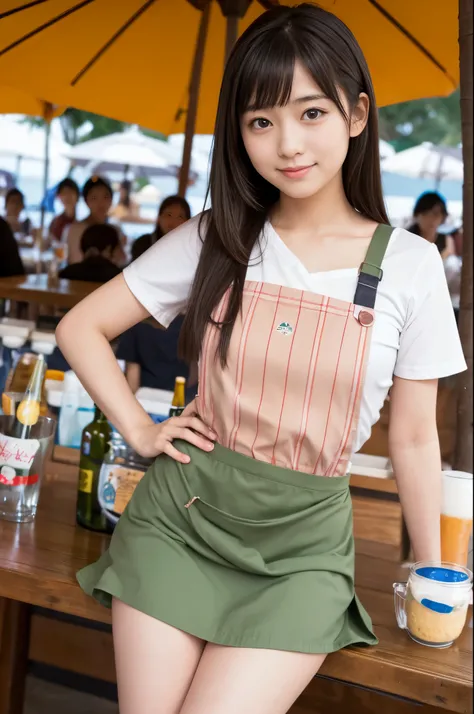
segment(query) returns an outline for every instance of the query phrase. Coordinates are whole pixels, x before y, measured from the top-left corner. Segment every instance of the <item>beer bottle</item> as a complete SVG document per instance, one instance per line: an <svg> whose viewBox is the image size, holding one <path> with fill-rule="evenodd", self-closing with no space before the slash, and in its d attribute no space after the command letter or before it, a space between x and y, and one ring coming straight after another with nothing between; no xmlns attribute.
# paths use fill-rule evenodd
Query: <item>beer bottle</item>
<svg viewBox="0 0 474 714"><path fill-rule="evenodd" d="M105 416L96 405L94 420L83 429L81 443L79 469L79 478L76 513L77 523L81 526L96 531L109 532L110 528L98 502L98 488L100 471L105 455L110 447L112 431Z"/></svg>
<svg viewBox="0 0 474 714"><path fill-rule="evenodd" d="M34 368L24 395L16 410L16 418L12 428L12 436L19 439L27 439L30 437L31 427L36 424L40 415L40 406L42 395L43 385L46 368L44 356L41 353L37 358Z"/></svg>
<svg viewBox="0 0 474 714"><path fill-rule="evenodd" d="M169 413L169 417L179 416L183 411L185 407L185 385L186 381L184 377L176 377L175 384L174 393L172 403Z"/></svg>

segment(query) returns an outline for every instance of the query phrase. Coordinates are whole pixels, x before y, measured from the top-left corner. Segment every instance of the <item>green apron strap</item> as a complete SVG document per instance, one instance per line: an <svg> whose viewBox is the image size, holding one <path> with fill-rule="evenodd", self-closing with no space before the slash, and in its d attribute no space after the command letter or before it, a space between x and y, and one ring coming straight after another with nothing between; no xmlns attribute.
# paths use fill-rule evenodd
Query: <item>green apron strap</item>
<svg viewBox="0 0 474 714"><path fill-rule="evenodd" d="M392 226L379 224L374 233L371 241L364 262L360 265L359 276L354 298L353 304L369 308L374 308L378 286L383 276L383 271L381 267L390 238L394 229Z"/></svg>

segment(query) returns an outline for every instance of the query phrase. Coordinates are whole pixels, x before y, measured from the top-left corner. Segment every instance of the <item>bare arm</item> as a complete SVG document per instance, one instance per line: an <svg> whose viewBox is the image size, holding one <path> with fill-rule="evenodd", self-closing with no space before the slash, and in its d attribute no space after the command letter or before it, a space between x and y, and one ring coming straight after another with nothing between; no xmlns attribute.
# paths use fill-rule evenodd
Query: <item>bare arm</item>
<svg viewBox="0 0 474 714"><path fill-rule="evenodd" d="M441 466L441 460L436 420L437 380L415 381L395 377L390 400L389 449L404 516L416 561L440 559Z"/></svg>
<svg viewBox="0 0 474 714"><path fill-rule="evenodd" d="M99 288L74 307L61 321L56 331L58 345L69 363L92 398L131 446L145 456L152 456L164 452L183 463L189 460L172 446L173 439L182 438L208 451L209 439L214 437L211 431L197 418L179 417L156 426L135 398L114 356L110 342L123 332L147 317L148 313L130 291L123 276L119 275Z"/></svg>

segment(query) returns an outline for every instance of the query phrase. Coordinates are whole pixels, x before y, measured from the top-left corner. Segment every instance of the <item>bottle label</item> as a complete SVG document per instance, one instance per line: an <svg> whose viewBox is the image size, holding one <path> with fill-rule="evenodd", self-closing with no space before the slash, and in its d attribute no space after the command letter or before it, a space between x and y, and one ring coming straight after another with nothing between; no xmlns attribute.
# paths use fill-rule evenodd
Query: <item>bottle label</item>
<svg viewBox="0 0 474 714"><path fill-rule="evenodd" d="M138 483L144 475L145 471L137 469L132 469L121 465L113 464L104 464L101 469L100 475L99 492L99 502L103 509L120 514L124 511Z"/></svg>
<svg viewBox="0 0 474 714"><path fill-rule="evenodd" d="M7 466L24 470L29 469L40 446L40 442L36 439L20 439L0 434L0 467Z"/></svg>
<svg viewBox="0 0 474 714"><path fill-rule="evenodd" d="M88 494L92 494L93 476L93 471L91 470L81 468L79 471L79 481L78 490L84 493Z"/></svg>

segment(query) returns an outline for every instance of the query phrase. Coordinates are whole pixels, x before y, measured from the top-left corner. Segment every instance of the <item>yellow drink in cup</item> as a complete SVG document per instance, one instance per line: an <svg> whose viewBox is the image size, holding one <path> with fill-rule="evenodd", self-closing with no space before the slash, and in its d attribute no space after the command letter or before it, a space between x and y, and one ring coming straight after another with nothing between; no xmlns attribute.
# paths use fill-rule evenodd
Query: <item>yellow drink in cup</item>
<svg viewBox="0 0 474 714"><path fill-rule="evenodd" d="M463 566L467 566L469 541L472 530L473 516L473 475L465 472L455 471L443 471L442 478L441 537L441 561L455 563Z"/></svg>

